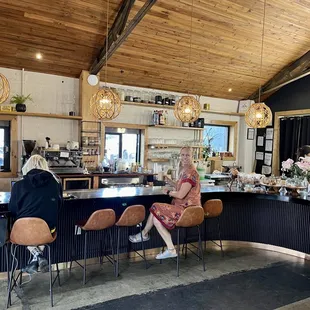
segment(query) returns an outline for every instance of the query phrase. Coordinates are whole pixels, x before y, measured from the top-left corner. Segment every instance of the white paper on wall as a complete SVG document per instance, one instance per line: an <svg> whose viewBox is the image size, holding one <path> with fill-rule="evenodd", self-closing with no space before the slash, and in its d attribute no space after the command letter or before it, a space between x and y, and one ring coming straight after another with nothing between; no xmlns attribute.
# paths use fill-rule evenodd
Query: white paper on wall
<svg viewBox="0 0 310 310"><path fill-rule="evenodd" d="M271 174L271 168L272 167L263 165L262 168L262 174L266 175Z"/></svg>
<svg viewBox="0 0 310 310"><path fill-rule="evenodd" d="M264 164L270 166L271 166L272 160L272 154L270 153L265 153Z"/></svg>
<svg viewBox="0 0 310 310"><path fill-rule="evenodd" d="M256 152L256 157L255 155L256 160L264 160L264 153L262 152Z"/></svg>
<svg viewBox="0 0 310 310"><path fill-rule="evenodd" d="M264 137L262 136L258 136L257 139L257 146L263 146L264 144Z"/></svg>
<svg viewBox="0 0 310 310"><path fill-rule="evenodd" d="M273 140L266 140L265 149L265 151L272 152L273 146Z"/></svg>

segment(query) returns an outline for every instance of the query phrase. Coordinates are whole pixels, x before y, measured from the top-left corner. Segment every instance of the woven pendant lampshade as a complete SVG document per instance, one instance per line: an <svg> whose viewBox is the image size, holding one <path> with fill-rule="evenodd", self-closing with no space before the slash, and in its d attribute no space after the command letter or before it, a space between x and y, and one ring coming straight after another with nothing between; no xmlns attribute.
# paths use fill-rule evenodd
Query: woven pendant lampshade
<svg viewBox="0 0 310 310"><path fill-rule="evenodd" d="M120 113L121 109L121 101L118 95L108 88L102 88L95 94L93 96L90 101L90 107L93 114L97 119L102 120L112 120L116 118Z"/></svg>
<svg viewBox="0 0 310 310"><path fill-rule="evenodd" d="M10 86L8 81L6 77L0 73L0 104L1 104L6 101L9 95L10 91Z"/></svg>
<svg viewBox="0 0 310 310"><path fill-rule="evenodd" d="M188 123L193 122L197 120L200 114L201 110L200 104L194 97L190 96L184 96L180 98L180 99L176 104L174 110L174 114L176 118L182 122L184 122Z"/></svg>
<svg viewBox="0 0 310 310"><path fill-rule="evenodd" d="M256 103L252 104L248 110L245 115L245 121L248 126L254 128L264 128L269 125L272 119L272 113L269 107L263 103L259 102L261 103Z"/></svg>
<svg viewBox="0 0 310 310"><path fill-rule="evenodd" d="M272 113L270 109L265 103L261 102L260 103L261 97L261 83L259 87L258 103L255 103L251 105L245 114L245 121L248 126L254 128L264 128L269 125L272 119ZM266 0L264 1L263 18L262 39L261 43L260 76L260 80L262 77L262 69L263 57L264 35L265 24L266 10Z"/></svg>

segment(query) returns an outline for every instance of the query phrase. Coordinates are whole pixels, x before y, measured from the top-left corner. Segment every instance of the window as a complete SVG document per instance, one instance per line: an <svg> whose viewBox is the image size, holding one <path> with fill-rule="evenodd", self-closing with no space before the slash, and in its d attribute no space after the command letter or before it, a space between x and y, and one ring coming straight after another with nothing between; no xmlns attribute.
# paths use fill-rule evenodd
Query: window
<svg viewBox="0 0 310 310"><path fill-rule="evenodd" d="M0 171L3 172L9 172L10 170L10 148L11 150L10 143L10 121L1 121L0 119Z"/></svg>
<svg viewBox="0 0 310 310"><path fill-rule="evenodd" d="M17 116L1 115L0 118L0 178L11 177L15 177L17 174Z"/></svg>
<svg viewBox="0 0 310 310"><path fill-rule="evenodd" d="M221 125L205 125L203 134L204 144L211 147L212 152L228 152L229 150L229 146L230 128L229 126Z"/></svg>
<svg viewBox="0 0 310 310"><path fill-rule="evenodd" d="M105 148L106 156L109 162L113 162L115 159L122 158L126 163L127 167L129 167L131 163L140 162L140 157L141 155L140 150L141 138L141 134L140 130L133 129L119 128L106 128L105 139Z"/></svg>

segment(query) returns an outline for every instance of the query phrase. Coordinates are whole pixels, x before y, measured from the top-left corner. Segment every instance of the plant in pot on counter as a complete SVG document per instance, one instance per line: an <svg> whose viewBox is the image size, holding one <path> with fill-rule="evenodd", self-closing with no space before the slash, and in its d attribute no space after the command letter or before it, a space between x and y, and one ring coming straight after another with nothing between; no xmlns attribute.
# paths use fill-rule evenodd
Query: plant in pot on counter
<svg viewBox="0 0 310 310"><path fill-rule="evenodd" d="M33 101L29 93L28 96L20 95L14 95L11 99L11 104L16 104L16 111L19 112L25 112L26 110L26 106L25 102L28 101L26 100Z"/></svg>

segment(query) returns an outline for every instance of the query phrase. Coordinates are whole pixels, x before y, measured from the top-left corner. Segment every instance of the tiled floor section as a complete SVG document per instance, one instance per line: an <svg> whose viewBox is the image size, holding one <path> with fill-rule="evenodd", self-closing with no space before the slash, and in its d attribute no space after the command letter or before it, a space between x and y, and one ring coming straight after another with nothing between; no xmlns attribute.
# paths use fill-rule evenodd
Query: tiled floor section
<svg viewBox="0 0 310 310"><path fill-rule="evenodd" d="M61 271L61 278L62 284L61 289L55 284L54 295L55 305L53 309L58 310L72 309L94 304L126 296L154 291L159 289L199 282L208 279L214 279L235 272L263 268L272 264L277 263L289 264L295 271L310 278L310 263L304 261L293 257L268 251L249 249L238 249L226 249L225 258L221 257L218 251L212 250L207 253L207 271L203 273L201 264L197 261L196 257L191 254L187 260L182 259L181 264L180 277L176 278L176 267L175 262L171 260L165 261L161 264L152 258L150 268L145 271L143 262L133 262L123 261L121 264L121 276L117 279L114 277L112 265L105 263L102 266L98 265L93 265L88 268L88 282L84 287L82 284L82 270L79 268L74 268L72 273ZM13 305L10 309L21 309L25 310L32 309L49 309L49 287L48 276L43 274L38 274L33 278L31 282L24 285L22 292L22 299L17 298L15 292L13 295ZM2 281L0 284L0 309L4 309L6 294L6 282ZM280 309L306 309L308 308L283 308ZM296 302L292 307L298 306ZM23 281L27 281L26 277Z"/></svg>

